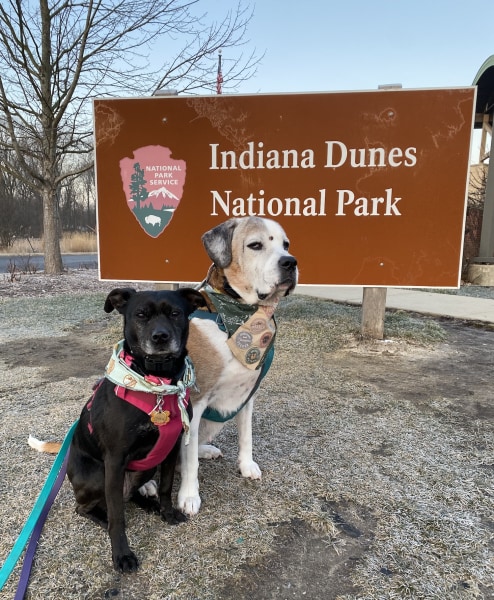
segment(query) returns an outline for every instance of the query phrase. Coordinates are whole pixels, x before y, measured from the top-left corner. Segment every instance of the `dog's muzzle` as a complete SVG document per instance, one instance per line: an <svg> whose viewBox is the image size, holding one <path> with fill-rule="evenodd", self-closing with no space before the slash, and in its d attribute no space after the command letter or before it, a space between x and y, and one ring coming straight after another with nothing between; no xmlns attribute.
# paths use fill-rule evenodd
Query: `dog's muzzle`
<svg viewBox="0 0 494 600"><path fill-rule="evenodd" d="M279 259L278 263L280 278L278 283L275 287L275 291L270 293L258 293L259 300L265 300L274 294L285 289L285 297L296 287L298 277L297 264L297 259L289 254Z"/></svg>
<svg viewBox="0 0 494 600"><path fill-rule="evenodd" d="M168 354L170 358L175 358L182 350L180 343L176 338L172 331L164 327L155 327L150 333L149 339L146 343L142 345L143 351L148 355L158 355L161 357Z"/></svg>

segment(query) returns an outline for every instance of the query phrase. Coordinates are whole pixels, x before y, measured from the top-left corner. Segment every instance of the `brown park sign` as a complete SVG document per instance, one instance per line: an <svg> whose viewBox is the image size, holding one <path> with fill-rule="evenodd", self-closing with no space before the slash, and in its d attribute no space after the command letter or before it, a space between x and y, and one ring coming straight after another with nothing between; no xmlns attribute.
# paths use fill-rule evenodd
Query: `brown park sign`
<svg viewBox="0 0 494 600"><path fill-rule="evenodd" d="M277 220L285 228L300 266L300 284L456 287L459 283L467 188L469 152L474 110L475 87L447 89L371 91L367 92L193 97L157 97L134 99L100 99L94 101L100 278L110 280L151 281L201 281L211 264L201 244L201 234L228 218L256 215Z"/></svg>

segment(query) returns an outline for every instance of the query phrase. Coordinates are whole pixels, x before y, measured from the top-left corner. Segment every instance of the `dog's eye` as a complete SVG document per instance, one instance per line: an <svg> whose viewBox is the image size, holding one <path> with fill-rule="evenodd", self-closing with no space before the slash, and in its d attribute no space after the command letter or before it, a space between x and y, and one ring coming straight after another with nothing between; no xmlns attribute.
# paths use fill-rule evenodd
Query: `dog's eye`
<svg viewBox="0 0 494 600"><path fill-rule="evenodd" d="M251 242L246 246L252 250L257 251L262 250L263 246L261 242Z"/></svg>
<svg viewBox="0 0 494 600"><path fill-rule="evenodd" d="M289 241L284 241L283 243L283 247L285 251L288 251L290 246L290 245Z"/></svg>
<svg viewBox="0 0 494 600"><path fill-rule="evenodd" d="M141 319L146 319L147 317L147 315L145 311L141 310L135 313L136 318Z"/></svg>
<svg viewBox="0 0 494 600"><path fill-rule="evenodd" d="M173 310L170 314L170 318L176 319L180 317L182 313L181 312L180 310Z"/></svg>

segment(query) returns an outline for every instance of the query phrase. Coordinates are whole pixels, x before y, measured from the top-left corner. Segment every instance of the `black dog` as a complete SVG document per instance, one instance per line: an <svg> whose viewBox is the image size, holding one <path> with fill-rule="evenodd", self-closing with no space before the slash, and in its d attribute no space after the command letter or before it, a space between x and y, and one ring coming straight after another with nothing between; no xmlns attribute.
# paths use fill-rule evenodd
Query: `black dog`
<svg viewBox="0 0 494 600"><path fill-rule="evenodd" d="M193 366L187 356L188 316L197 308L205 304L203 297L193 289L185 288L175 291L151 291L137 292L132 288L113 289L106 299L104 310L108 313L115 309L124 316L124 340L116 345L104 378L97 385L95 393L83 410L72 441L67 471L75 494L78 513L91 519L108 530L111 541L113 564L121 572L135 571L138 567L138 559L129 547L125 531L124 502L131 499L147 510L159 513L166 522L176 525L187 518L172 506L171 493L182 431L187 429L191 413L187 390L194 382ZM156 466L160 466L159 498L142 496L137 490L155 474Z"/></svg>

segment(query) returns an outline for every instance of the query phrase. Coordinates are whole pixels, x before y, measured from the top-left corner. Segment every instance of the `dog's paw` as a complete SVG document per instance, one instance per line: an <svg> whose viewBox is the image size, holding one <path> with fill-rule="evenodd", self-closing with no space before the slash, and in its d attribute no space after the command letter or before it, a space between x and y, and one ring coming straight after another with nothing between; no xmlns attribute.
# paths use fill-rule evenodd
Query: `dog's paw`
<svg viewBox="0 0 494 600"><path fill-rule="evenodd" d="M130 550L125 554L118 554L113 557L113 563L116 570L122 573L128 573L132 572L137 571L139 566L139 562L135 554Z"/></svg>
<svg viewBox="0 0 494 600"><path fill-rule="evenodd" d="M143 496L148 498L149 497L158 497L158 489L157 484L155 480L150 480L138 489L138 492Z"/></svg>
<svg viewBox="0 0 494 600"><path fill-rule="evenodd" d="M224 456L223 455L220 449L212 445L200 445L198 449L198 454L199 458L208 459L216 459Z"/></svg>
<svg viewBox="0 0 494 600"><path fill-rule="evenodd" d="M198 494L194 496L190 496L182 498L178 497L178 505L180 509L185 515L192 516L196 515L199 511L201 504L201 499Z"/></svg>
<svg viewBox="0 0 494 600"><path fill-rule="evenodd" d="M247 461L239 461L238 465L241 475L246 478L249 478L254 480L262 478L262 472L257 463L251 459Z"/></svg>
<svg viewBox="0 0 494 600"><path fill-rule="evenodd" d="M161 518L165 521L170 525L177 525L187 521L188 518L186 514L175 508L163 510L160 512Z"/></svg>

